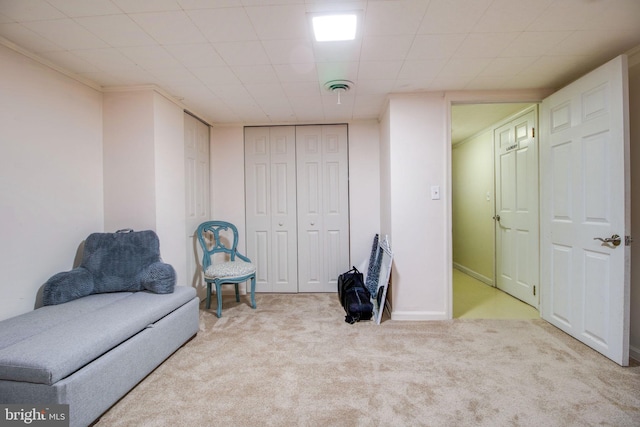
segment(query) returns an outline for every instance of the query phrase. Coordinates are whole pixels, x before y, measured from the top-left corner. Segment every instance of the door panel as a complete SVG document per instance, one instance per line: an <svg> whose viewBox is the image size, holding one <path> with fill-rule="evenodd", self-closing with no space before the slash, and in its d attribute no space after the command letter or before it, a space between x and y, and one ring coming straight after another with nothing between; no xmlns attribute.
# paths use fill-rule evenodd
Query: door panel
<svg viewBox="0 0 640 427"><path fill-rule="evenodd" d="M534 107L494 131L496 165L496 251L498 255L496 261L496 287L538 309L539 294L537 292L538 282L538 171L537 142L534 131L536 121L536 108Z"/></svg>
<svg viewBox="0 0 640 427"><path fill-rule="evenodd" d="M200 297L204 297L205 292L201 267L201 252L195 236L195 232L199 224L210 219L209 184L209 126L190 115L185 113L184 119L185 169L185 206L186 222L187 270L189 285L196 288Z"/></svg>
<svg viewBox="0 0 640 427"><path fill-rule="evenodd" d="M541 313L543 318L621 365L628 365L629 315L629 247L624 244L624 237L629 231L628 192L629 172L625 157L629 149L628 115L627 70L626 57L620 56L545 99L541 118L544 131L544 143L541 149L541 191L544 196L541 208L541 272L544 283L541 305ZM597 238L609 238L614 234L622 236L620 246L595 240Z"/></svg>
<svg viewBox="0 0 640 427"><path fill-rule="evenodd" d="M335 292L337 288L337 276L348 269L349 264L348 215L348 184L347 129L346 125L328 125L324 126L300 126L296 128L297 139L298 197L298 232L299 292Z"/></svg>
<svg viewBox="0 0 640 427"><path fill-rule="evenodd" d="M245 168L246 190L247 255L257 265L256 292L297 292L296 213L295 136L294 128L286 126L278 127L245 127Z"/></svg>

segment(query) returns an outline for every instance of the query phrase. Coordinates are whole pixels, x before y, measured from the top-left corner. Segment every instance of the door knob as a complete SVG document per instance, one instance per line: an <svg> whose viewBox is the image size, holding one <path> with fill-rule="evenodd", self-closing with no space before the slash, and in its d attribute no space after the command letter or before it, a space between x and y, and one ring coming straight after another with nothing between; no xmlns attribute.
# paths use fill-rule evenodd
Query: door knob
<svg viewBox="0 0 640 427"><path fill-rule="evenodd" d="M279 224L278 222L279 226L283 226L283 222L279 222Z"/></svg>
<svg viewBox="0 0 640 427"><path fill-rule="evenodd" d="M601 238L597 237L593 240L598 240L603 242L604 243L610 243L615 247L619 246L621 243L621 239L619 235L615 234L610 237L612 238Z"/></svg>
<svg viewBox="0 0 640 427"><path fill-rule="evenodd" d="M499 223L500 219L500 215L495 215L493 218L493 219L498 221Z"/></svg>

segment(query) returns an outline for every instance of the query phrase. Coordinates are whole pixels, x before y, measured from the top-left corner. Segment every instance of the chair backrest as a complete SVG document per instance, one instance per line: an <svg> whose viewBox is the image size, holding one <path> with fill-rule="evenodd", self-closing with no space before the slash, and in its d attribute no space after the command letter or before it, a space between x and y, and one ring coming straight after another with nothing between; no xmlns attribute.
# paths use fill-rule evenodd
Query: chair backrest
<svg viewBox="0 0 640 427"><path fill-rule="evenodd" d="M202 264L204 270L212 264L212 256L218 253L227 254L232 262L237 257L249 263L249 259L237 251L238 242L239 240L237 227L233 224L225 221L208 221L199 225L197 231L197 237L203 251L203 257ZM225 235L221 236L222 230L229 230L233 233L232 241L225 240Z"/></svg>

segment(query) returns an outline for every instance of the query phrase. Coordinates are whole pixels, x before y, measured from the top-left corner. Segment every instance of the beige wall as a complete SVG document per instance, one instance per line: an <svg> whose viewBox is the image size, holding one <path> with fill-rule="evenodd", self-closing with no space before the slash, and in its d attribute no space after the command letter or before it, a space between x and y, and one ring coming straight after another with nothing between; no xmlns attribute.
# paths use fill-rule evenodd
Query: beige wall
<svg viewBox="0 0 640 427"><path fill-rule="evenodd" d="M452 149L452 212L453 260L454 266L488 284L494 285L495 224L493 219L494 211L494 172L493 145L493 133L491 128L456 145Z"/></svg>
<svg viewBox="0 0 640 427"><path fill-rule="evenodd" d="M34 309L39 290L48 278L58 272L71 270L79 247L89 233L103 230L102 101L101 93L0 44L0 269L2 276L0 283L0 319L11 317Z"/></svg>
<svg viewBox="0 0 640 427"><path fill-rule="evenodd" d="M156 231L160 240L162 259L176 269L179 284L187 284L186 259L185 187L184 174L184 113L180 107L152 89L143 88L104 93L104 153L105 231L110 232L125 228L140 230L150 229Z"/></svg>

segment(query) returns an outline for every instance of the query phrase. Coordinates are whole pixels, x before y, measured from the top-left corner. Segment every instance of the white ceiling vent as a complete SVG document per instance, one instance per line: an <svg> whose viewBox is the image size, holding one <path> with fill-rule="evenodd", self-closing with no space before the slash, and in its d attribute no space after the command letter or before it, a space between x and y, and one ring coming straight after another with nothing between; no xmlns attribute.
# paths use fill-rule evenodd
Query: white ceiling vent
<svg viewBox="0 0 640 427"><path fill-rule="evenodd" d="M324 86L326 90L337 94L338 97L337 104L341 104L341 94L346 92L350 90L353 85L353 82L348 80L332 80L325 83Z"/></svg>

